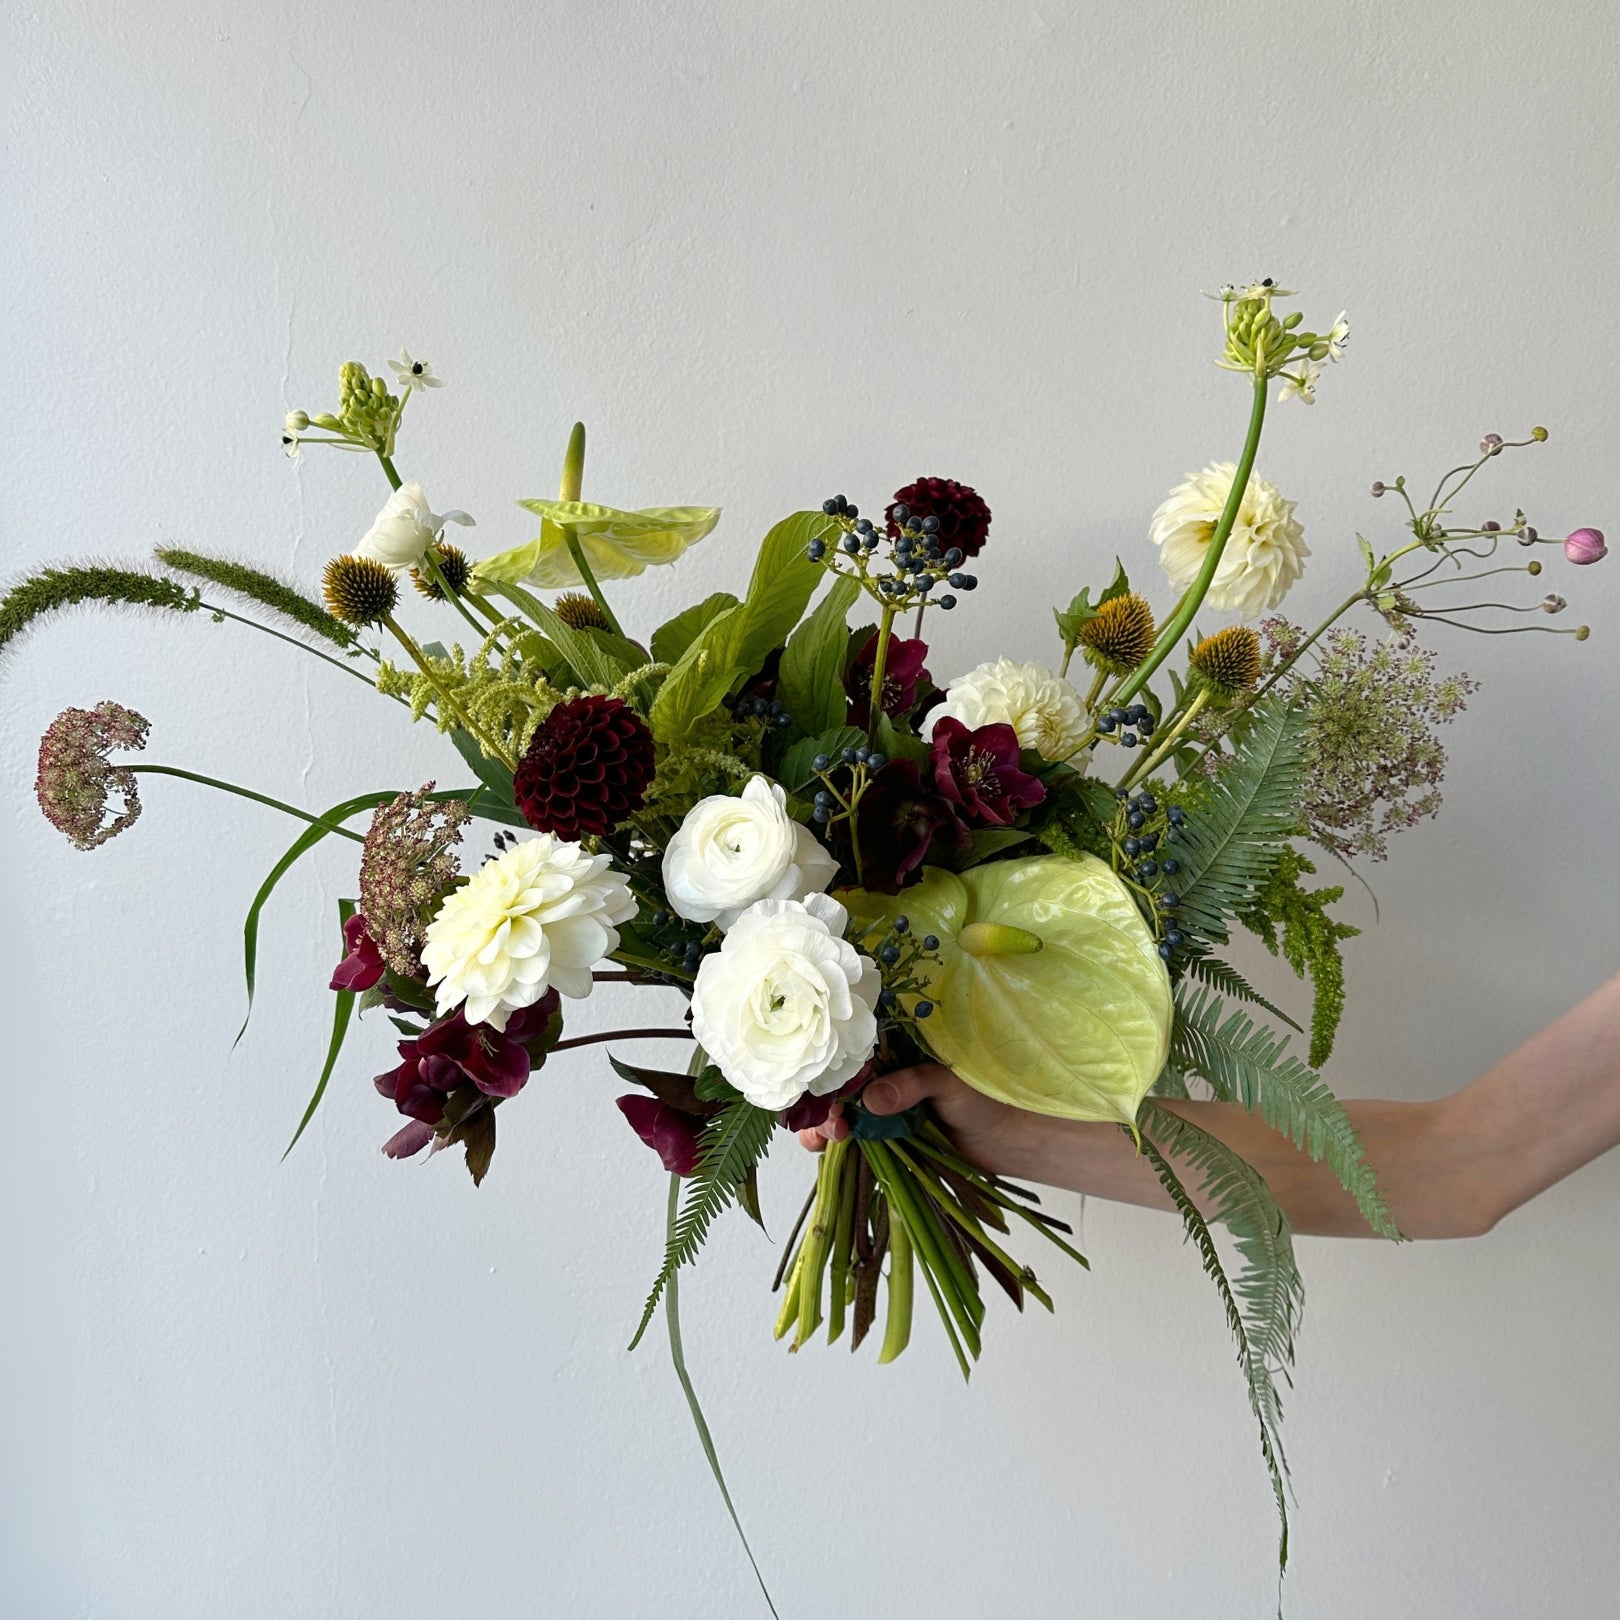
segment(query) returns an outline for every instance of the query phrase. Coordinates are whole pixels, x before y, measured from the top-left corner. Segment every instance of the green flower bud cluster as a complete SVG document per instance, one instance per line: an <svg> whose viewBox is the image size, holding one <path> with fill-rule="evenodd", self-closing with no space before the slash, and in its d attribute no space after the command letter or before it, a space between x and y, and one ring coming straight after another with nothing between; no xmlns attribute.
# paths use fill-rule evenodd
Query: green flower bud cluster
<svg viewBox="0 0 1620 1620"><path fill-rule="evenodd" d="M381 377L373 377L361 362L345 362L340 371L340 403L337 411L311 415L303 411L289 412L286 418L282 441L293 454L301 444L325 443L391 457L402 412L402 403ZM311 427L330 438L304 438Z"/></svg>
<svg viewBox="0 0 1620 1620"><path fill-rule="evenodd" d="M1315 362L1339 358L1348 328L1342 316L1330 332L1320 333L1302 329L1303 313L1296 310L1280 317L1272 308L1275 297L1292 295L1289 290L1276 286L1269 278L1242 288L1223 287L1218 295L1225 310L1225 341L1219 366L1264 379L1278 376L1290 364L1304 361Z"/></svg>

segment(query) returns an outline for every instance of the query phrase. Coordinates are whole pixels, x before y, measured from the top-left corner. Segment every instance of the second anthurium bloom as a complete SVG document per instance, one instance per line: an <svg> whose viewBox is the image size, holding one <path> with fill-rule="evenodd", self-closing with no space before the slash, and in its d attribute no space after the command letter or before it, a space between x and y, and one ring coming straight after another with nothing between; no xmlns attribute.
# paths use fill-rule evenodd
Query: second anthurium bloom
<svg viewBox="0 0 1620 1620"><path fill-rule="evenodd" d="M715 795L702 799L688 812L665 850L661 872L671 909L692 922L716 922L723 930L731 928L745 909L760 900L797 900L825 891L837 871L837 862L810 830L788 815L786 790L758 774L750 779L740 795Z"/></svg>
<svg viewBox="0 0 1620 1620"><path fill-rule="evenodd" d="M570 547L570 540L578 545L597 580L636 577L648 567L675 562L688 547L708 535L719 520L720 509L704 507L656 508L626 511L578 500L535 500L517 503L541 518L541 532L536 539L480 562L474 569L475 582L561 589L585 583Z"/></svg>

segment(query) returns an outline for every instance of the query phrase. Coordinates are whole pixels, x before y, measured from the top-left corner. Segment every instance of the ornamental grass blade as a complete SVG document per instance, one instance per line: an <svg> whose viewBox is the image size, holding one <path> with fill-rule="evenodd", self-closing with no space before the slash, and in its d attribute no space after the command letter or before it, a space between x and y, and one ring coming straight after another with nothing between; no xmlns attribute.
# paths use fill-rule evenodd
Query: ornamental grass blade
<svg viewBox="0 0 1620 1620"><path fill-rule="evenodd" d="M282 1156L283 1161L291 1152L318 1108L334 1069L348 1030L356 997L353 991L340 991L335 994L333 1025L325 1063L313 1093L295 1132ZM339 900L340 936L343 926L355 912L356 906L352 900Z"/></svg>

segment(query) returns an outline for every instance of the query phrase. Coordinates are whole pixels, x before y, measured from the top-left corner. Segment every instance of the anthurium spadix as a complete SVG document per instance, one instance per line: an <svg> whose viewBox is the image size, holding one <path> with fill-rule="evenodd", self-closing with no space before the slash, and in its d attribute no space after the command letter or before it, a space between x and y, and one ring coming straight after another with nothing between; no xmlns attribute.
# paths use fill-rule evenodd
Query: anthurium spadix
<svg viewBox="0 0 1620 1620"><path fill-rule="evenodd" d="M541 532L535 540L477 563L473 573L475 582L555 589L578 586L584 582L568 541L577 543L596 579L628 578L641 574L648 567L675 562L687 548L710 533L719 519L720 509L703 507L656 508L627 511L581 501L532 499L517 503L541 518Z"/></svg>
<svg viewBox="0 0 1620 1620"><path fill-rule="evenodd" d="M1122 882L1102 860L1052 855L985 864L958 874L930 867L921 883L894 896L847 890L838 895L861 925L906 915L913 935L937 935L939 964L918 963L923 989L901 999L912 1007L921 996L934 1003L933 1012L916 1026L935 1056L981 1092L1022 1109L1072 1119L1133 1124L1140 1101L1160 1075L1168 1052L1172 1012L1171 985L1151 931Z"/></svg>

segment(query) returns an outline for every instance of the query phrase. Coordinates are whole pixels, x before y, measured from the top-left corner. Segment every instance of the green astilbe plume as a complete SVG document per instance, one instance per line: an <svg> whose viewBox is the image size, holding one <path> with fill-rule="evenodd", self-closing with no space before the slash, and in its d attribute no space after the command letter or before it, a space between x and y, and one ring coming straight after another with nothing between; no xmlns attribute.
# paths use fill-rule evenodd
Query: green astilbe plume
<svg viewBox="0 0 1620 1620"><path fill-rule="evenodd" d="M1219 1292L1237 1349L1279 1515L1279 1570L1286 1567L1288 1549L1287 1464L1280 1437L1281 1409L1279 1382L1290 1383L1304 1292L1294 1256L1290 1225L1260 1174L1222 1141L1151 1099L1145 1099L1138 1117L1144 1152L1177 1210L1207 1272ZM1223 1224L1231 1233L1242 1267L1234 1280L1227 1277L1209 1223ZM1168 1160L1175 1158L1197 1172L1208 1215L1195 1203Z"/></svg>
<svg viewBox="0 0 1620 1620"><path fill-rule="evenodd" d="M1316 1073L1286 1051L1287 1039L1257 1026L1241 1009L1226 1013L1222 1001L1205 987L1190 992L1184 985L1178 994L1171 1040L1170 1065L1180 1072L1196 1074L1208 1082L1217 1100L1239 1105L1284 1136L1316 1162L1324 1162L1356 1203L1373 1232L1397 1240L1401 1235L1393 1223L1372 1167L1366 1162L1360 1138L1343 1107Z"/></svg>
<svg viewBox="0 0 1620 1620"><path fill-rule="evenodd" d="M0 601L0 653L40 617L88 602L191 613L200 606L200 593L169 579L137 570L108 565L88 564L71 567L51 567L29 577L11 589Z"/></svg>
<svg viewBox="0 0 1620 1620"><path fill-rule="evenodd" d="M458 644L446 653L424 648L424 655L433 672L432 680L415 667L401 668L386 660L378 666L376 685L384 695L405 697L409 701L413 720L421 720L429 707L437 705L442 687L479 728L507 740L520 755L543 720L569 693L551 685L544 665L535 654L536 636L518 636L516 644L502 647L499 630L492 632L469 659ZM438 729L448 732L458 726L457 716L437 710Z"/></svg>
<svg viewBox="0 0 1620 1620"><path fill-rule="evenodd" d="M732 1202L751 1169L764 1157L777 1123L777 1114L740 1098L727 1104L707 1122L701 1142L699 1162L688 1183L681 1209L667 1242L664 1263L653 1286L630 1346L633 1350L642 1337L666 1288L680 1267L692 1263L717 1216Z"/></svg>
<svg viewBox="0 0 1620 1620"><path fill-rule="evenodd" d="M1255 895L1253 904L1238 915L1240 922L1260 938L1274 957L1280 953L1301 979L1308 973L1314 990L1309 1064L1319 1069L1330 1057L1345 1001L1344 970L1339 942L1357 936L1361 930L1327 916L1326 908L1338 902L1345 892L1341 885L1306 891L1298 880L1317 871L1313 863L1293 848L1284 848L1268 878Z"/></svg>
<svg viewBox="0 0 1620 1620"><path fill-rule="evenodd" d="M355 632L291 585L263 570L229 559L217 558L175 547L159 547L153 552L159 562L171 569L204 579L262 606L345 649L355 644Z"/></svg>

